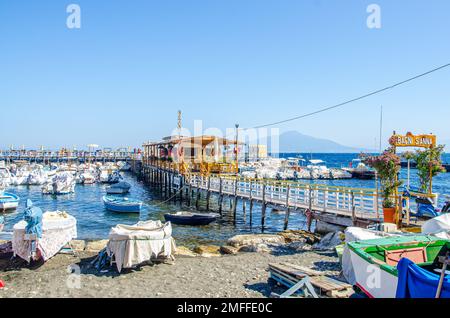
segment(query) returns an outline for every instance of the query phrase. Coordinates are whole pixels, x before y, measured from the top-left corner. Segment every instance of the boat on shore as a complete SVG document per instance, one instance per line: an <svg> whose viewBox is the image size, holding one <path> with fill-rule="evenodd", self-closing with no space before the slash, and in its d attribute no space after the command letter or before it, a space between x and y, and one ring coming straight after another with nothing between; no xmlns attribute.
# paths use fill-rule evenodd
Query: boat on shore
<svg viewBox="0 0 450 318"><path fill-rule="evenodd" d="M399 281L399 271L397 267L402 258L407 258L413 262L420 268L433 274L439 270L437 259L446 253L450 247L450 241L433 236L423 235L416 235L412 236L405 236L391 237L351 242L347 244L350 251L351 260L355 275L356 284L369 298L395 298L397 295L397 288Z"/></svg>
<svg viewBox="0 0 450 318"><path fill-rule="evenodd" d="M125 194L129 192L131 188L131 186L129 183L125 182L120 182L115 184L114 184L107 188L106 191L107 194Z"/></svg>
<svg viewBox="0 0 450 318"><path fill-rule="evenodd" d="M207 225L217 220L221 215L214 213L195 213L182 211L175 213L169 213L164 215L166 221L169 221L174 224L183 225Z"/></svg>
<svg viewBox="0 0 450 318"><path fill-rule="evenodd" d="M20 199L17 195L11 193L3 192L5 193L0 193L0 211L6 212L5 211L17 209Z"/></svg>
<svg viewBox="0 0 450 318"><path fill-rule="evenodd" d="M106 209L110 211L116 212L127 213L138 213L142 210L143 202L135 199L124 198L120 197L108 196L104 196L103 199L104 204Z"/></svg>

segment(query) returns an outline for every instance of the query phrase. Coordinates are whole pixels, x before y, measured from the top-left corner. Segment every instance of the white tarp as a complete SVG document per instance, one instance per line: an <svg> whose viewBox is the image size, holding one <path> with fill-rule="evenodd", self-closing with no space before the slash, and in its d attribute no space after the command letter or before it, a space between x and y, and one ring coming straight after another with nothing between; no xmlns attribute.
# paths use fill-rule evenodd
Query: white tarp
<svg viewBox="0 0 450 318"><path fill-rule="evenodd" d="M112 228L109 235L109 241L107 247L107 254L115 261L118 271L121 272L122 268L131 268L142 263L162 256L166 258L171 257L176 248L175 243L172 237L172 229L170 221L163 225L160 221L149 221L145 222L140 222L132 226L126 225L118 225Z"/></svg>
<svg viewBox="0 0 450 318"><path fill-rule="evenodd" d="M72 216L64 212L47 212L43 214L42 227L42 237L37 239L37 245L36 249L39 250L40 254L45 261L57 254L64 246L77 237L76 219ZM26 239L25 238L25 229L27 225L26 221L23 220L14 225L13 230L12 248L15 256L18 256L27 261L32 259L31 241Z"/></svg>
<svg viewBox="0 0 450 318"><path fill-rule="evenodd" d="M422 226L422 233L424 234L436 236L440 238L446 239L450 239L450 213L446 213L425 222Z"/></svg>

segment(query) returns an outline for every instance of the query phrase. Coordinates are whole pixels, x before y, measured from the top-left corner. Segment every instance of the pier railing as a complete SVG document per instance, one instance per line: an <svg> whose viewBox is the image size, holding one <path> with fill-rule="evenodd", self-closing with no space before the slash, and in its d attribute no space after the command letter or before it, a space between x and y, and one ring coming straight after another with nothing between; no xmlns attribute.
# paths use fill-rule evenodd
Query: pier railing
<svg viewBox="0 0 450 318"><path fill-rule="evenodd" d="M320 184L310 184L295 182L272 180L250 179L231 176L212 176L206 177L199 174L192 174L185 180L188 184L194 187L224 195L229 195L262 202L275 206L287 208L304 209L308 209L312 211L325 212L343 216L348 216L353 218L378 219L382 212L382 201L376 189L355 188L331 186Z"/></svg>

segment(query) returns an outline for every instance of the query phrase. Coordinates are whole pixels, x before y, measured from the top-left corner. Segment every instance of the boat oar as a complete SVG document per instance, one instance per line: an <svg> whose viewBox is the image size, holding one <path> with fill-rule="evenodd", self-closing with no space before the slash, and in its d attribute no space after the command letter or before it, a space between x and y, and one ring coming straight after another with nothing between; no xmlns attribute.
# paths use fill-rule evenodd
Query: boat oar
<svg viewBox="0 0 450 318"><path fill-rule="evenodd" d="M447 250L445 257L443 261L443 266L439 282L438 287L435 298L440 298L444 281L447 267L449 260L449 253Z"/></svg>

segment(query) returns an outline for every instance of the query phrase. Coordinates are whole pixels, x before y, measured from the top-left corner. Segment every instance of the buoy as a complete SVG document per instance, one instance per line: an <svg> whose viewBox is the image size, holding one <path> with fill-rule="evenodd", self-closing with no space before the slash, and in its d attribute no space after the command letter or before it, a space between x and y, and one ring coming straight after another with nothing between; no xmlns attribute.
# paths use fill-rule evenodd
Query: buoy
<svg viewBox="0 0 450 318"><path fill-rule="evenodd" d="M0 281L0 289L5 287L5 285L3 281L1 279Z"/></svg>

